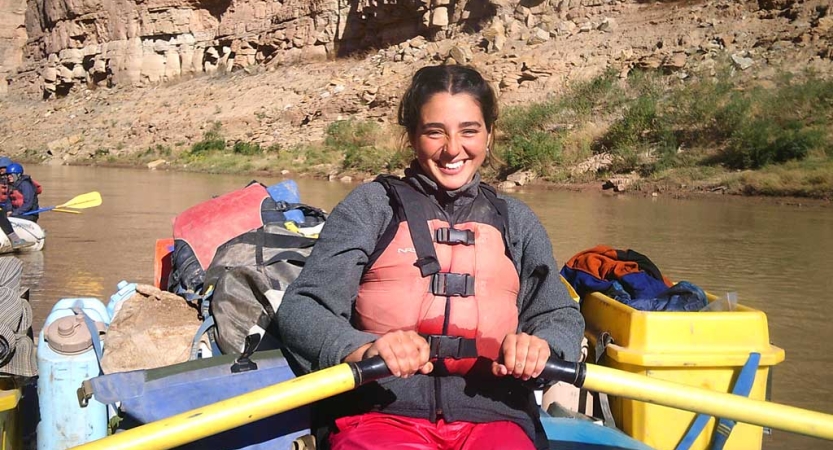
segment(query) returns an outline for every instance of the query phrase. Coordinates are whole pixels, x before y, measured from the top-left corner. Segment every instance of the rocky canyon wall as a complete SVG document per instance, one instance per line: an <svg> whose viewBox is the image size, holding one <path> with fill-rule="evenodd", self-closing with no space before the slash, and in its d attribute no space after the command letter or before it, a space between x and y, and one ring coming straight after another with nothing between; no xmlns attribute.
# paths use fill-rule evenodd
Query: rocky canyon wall
<svg viewBox="0 0 833 450"><path fill-rule="evenodd" d="M460 32L479 32L500 15L517 19L502 23L486 33L493 47L500 47L507 33L519 33L521 28L533 26L541 20L535 18L573 8L616 3L616 0L0 0L0 11L14 11L14 14L4 14L0 25L0 54L4 55L3 74L6 81L0 88L48 97L66 94L78 86L111 86L153 83L201 73L276 66L284 63L321 60L405 42L418 35L436 41L449 38ZM515 30L505 30L504 23L514 24Z"/></svg>
<svg viewBox="0 0 833 450"><path fill-rule="evenodd" d="M45 96L66 94L75 86L152 83L192 74L228 71L259 65L270 66L288 62L321 60L356 51L404 41L419 34L440 38L464 27L474 27L495 13L495 5L477 0L252 0L28 0L0 0L0 11L13 9L18 12L10 17L21 25L25 8L25 34L20 26L14 35L5 30L0 38L17 40L4 45L4 67L8 75L15 67L17 73L7 76L11 89L42 90ZM13 27L5 22L1 29L8 30Z"/></svg>
<svg viewBox="0 0 833 450"><path fill-rule="evenodd" d="M4 94L8 88L6 77L14 73L18 67L22 64L23 58L23 48L26 42L27 37L24 25L26 6L26 0L0 0L0 95Z"/></svg>

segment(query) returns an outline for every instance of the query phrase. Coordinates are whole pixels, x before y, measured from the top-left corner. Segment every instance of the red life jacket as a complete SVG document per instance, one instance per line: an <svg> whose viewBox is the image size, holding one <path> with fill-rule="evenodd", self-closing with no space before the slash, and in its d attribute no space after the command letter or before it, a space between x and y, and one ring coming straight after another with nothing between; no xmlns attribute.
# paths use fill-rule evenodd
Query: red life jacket
<svg viewBox="0 0 833 450"><path fill-rule="evenodd" d="M173 228L173 237L189 244L203 270L208 267L215 254L218 247L229 240L246 232L263 226L261 215L261 206L264 200L270 197L264 185L257 183L253 183L246 187L217 197L194 206L181 213L174 219Z"/></svg>
<svg viewBox="0 0 833 450"><path fill-rule="evenodd" d="M24 199L23 194L19 190L11 189L11 203L14 208L18 208L23 205ZM33 185L36 195L40 195L43 190L42 186L29 176L27 175L21 175L21 179L17 183L29 181ZM4 187L2 191L2 201L5 201L10 186L3 184Z"/></svg>
<svg viewBox="0 0 833 450"><path fill-rule="evenodd" d="M438 204L399 179L385 177L378 180L386 186L394 208L394 218L382 237L362 278L355 306L358 328L379 335L396 330L414 330L428 338L432 357L441 373L464 375L470 371L479 357L496 361L505 335L517 332L519 276L509 252L505 201L499 199L491 188L481 184L480 192L473 202L456 213L453 224Z"/></svg>

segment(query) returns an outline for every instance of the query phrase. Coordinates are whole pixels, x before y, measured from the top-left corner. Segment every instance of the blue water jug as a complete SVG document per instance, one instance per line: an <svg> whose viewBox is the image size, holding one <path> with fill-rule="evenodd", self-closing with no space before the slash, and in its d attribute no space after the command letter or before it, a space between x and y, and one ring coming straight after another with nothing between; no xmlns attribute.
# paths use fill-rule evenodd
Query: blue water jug
<svg viewBox="0 0 833 450"><path fill-rule="evenodd" d="M37 426L37 450L61 450L106 437L108 417L106 405L92 399L86 408L80 407L76 391L84 381L100 374L98 358L93 343L101 345L100 332L105 330L111 319L103 303L96 298L73 298L61 300L54 305L39 335L37 358L39 375L37 385L41 420ZM96 330L91 333L84 315L91 321Z"/></svg>
<svg viewBox="0 0 833 450"><path fill-rule="evenodd" d="M130 298L136 291L136 284L122 280L117 285L117 292L111 295L106 307L108 313L109 321L113 320L118 310L120 309L123 302Z"/></svg>
<svg viewBox="0 0 833 450"><path fill-rule="evenodd" d="M282 201L288 203L300 203L300 197L298 187L294 180L286 180L268 187L267 186L267 191L274 201ZM284 217L299 224L304 224L304 216L302 211L296 209L292 210L284 211Z"/></svg>

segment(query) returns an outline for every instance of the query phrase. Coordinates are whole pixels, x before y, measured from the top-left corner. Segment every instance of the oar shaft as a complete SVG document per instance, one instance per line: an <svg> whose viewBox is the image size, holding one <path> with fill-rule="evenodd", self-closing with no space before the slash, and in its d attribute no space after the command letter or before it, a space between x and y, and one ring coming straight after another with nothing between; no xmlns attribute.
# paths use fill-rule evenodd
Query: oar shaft
<svg viewBox="0 0 833 450"><path fill-rule="evenodd" d="M755 425L763 426L826 439L833 440L833 415L826 414L775 403L761 401L739 396L647 377L601 366L587 364L583 387L590 390L709 415Z"/></svg>
<svg viewBox="0 0 833 450"><path fill-rule="evenodd" d="M166 449L175 447L225 431L351 390L357 385L353 370L349 364L341 364L336 366L264 388L236 397L179 414L168 418L115 434L105 438L76 447L76 449L93 450Z"/></svg>

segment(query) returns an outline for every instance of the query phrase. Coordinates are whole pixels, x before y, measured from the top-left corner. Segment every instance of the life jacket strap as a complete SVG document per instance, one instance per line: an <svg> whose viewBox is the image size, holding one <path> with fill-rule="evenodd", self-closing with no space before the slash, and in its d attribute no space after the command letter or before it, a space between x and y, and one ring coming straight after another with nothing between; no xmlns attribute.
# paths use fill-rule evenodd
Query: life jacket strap
<svg viewBox="0 0 833 450"><path fill-rule="evenodd" d="M445 358L457 359L476 358L478 355L475 339L457 336L439 335L424 335L428 342L430 349L430 357L438 359Z"/></svg>
<svg viewBox="0 0 833 450"><path fill-rule="evenodd" d="M452 244L474 245L475 241L475 236L473 230L460 230L448 227L444 228L439 228L435 230L435 242L443 244Z"/></svg>
<svg viewBox="0 0 833 450"><path fill-rule="evenodd" d="M448 273L435 273L431 278L430 292L436 295L451 297L452 296L466 297L475 295L474 288L474 276L468 274Z"/></svg>

